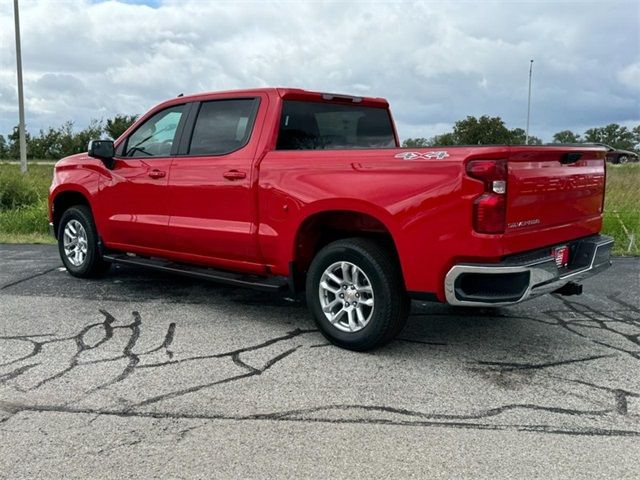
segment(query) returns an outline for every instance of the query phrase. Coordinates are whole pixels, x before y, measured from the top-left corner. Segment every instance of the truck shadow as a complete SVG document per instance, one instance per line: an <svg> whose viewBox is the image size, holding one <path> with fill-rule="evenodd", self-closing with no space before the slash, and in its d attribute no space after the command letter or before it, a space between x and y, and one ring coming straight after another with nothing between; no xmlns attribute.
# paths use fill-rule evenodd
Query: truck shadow
<svg viewBox="0 0 640 480"><path fill-rule="evenodd" d="M585 332L573 331L571 325L558 320L558 315L578 315L563 303L552 300L541 301L537 299L516 308L464 308L426 302L413 302L410 318L395 342L371 354L380 356L401 358L408 354L421 357L428 362L436 356L447 358L452 362L464 361L473 365L477 362L491 362L496 360L534 362L541 359L562 361L568 351L586 351L585 347L601 351L605 345L594 343L601 340L601 333L594 330ZM105 281L120 279L130 294L148 299L160 295L164 302L180 303L185 302L209 305L232 305L239 314L251 316L257 322L291 325L291 320L301 328L316 330L303 298L228 286L220 284L128 267L118 267ZM335 348L318 335L314 343L316 347ZM558 305L557 311L550 312L549 303Z"/></svg>

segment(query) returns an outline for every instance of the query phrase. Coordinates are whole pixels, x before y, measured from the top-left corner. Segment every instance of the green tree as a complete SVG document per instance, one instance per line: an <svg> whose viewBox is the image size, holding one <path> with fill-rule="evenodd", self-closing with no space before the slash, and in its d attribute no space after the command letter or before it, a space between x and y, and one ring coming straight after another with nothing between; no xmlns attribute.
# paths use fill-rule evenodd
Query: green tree
<svg viewBox="0 0 640 480"><path fill-rule="evenodd" d="M93 119L85 129L75 132L73 126L73 121L66 122L59 128L60 140L60 149L59 156L63 157L87 151L87 147L89 140L98 139L102 136L104 130L101 121Z"/></svg>
<svg viewBox="0 0 640 480"><path fill-rule="evenodd" d="M456 145L455 141L456 142L454 134L452 132L448 132L443 134L432 137L429 141L430 146L451 146Z"/></svg>
<svg viewBox="0 0 640 480"><path fill-rule="evenodd" d="M63 156L61 152L62 148L62 133L60 128L55 128L49 127L46 131L40 130L39 135L32 138L29 147L29 157L35 159L58 159Z"/></svg>
<svg viewBox="0 0 640 480"><path fill-rule="evenodd" d="M466 119L456 122L453 129L453 136L457 145L474 145L497 144L509 144L511 141L511 133L500 117L481 116L479 119L473 116L467 116Z"/></svg>
<svg viewBox="0 0 640 480"><path fill-rule="evenodd" d="M15 160L20 158L19 129L19 126L14 126L12 131L7 137L7 156L6 158L10 159ZM29 133L25 127L25 137L27 149L27 155L29 155L29 146L31 142L31 137Z"/></svg>
<svg viewBox="0 0 640 480"><path fill-rule="evenodd" d="M453 133L449 132L439 135L437 135L428 139L426 138L410 138L405 140L402 144L403 147L408 148L422 148L436 146L451 146L456 145L455 140Z"/></svg>
<svg viewBox="0 0 640 480"><path fill-rule="evenodd" d="M509 142L510 145L522 145L526 144L533 145L540 145L543 143L541 139L530 134L527 141L526 131L521 128L515 128L510 131L511 138Z"/></svg>
<svg viewBox="0 0 640 480"><path fill-rule="evenodd" d="M526 134L524 130L520 128L509 130L500 117L481 116L479 119L469 115L466 119L456 122L454 126L453 132L449 132L429 138L409 138L403 142L403 147L418 147L467 145L500 144L506 144L510 145L519 144L525 144ZM542 140L534 136L529 136L529 144L536 145L542 144Z"/></svg>
<svg viewBox="0 0 640 480"><path fill-rule="evenodd" d="M106 124L104 130L109 136L111 138L115 140L131 125L135 122L139 115L117 115L111 119L107 119Z"/></svg>
<svg viewBox="0 0 640 480"><path fill-rule="evenodd" d="M0 159L6 159L8 154L8 145L6 140L4 136L0 134Z"/></svg>
<svg viewBox="0 0 640 480"><path fill-rule="evenodd" d="M553 139L553 143L560 143L564 144L569 143L579 143L582 141L579 134L577 134L570 130L564 130L554 134Z"/></svg>
<svg viewBox="0 0 640 480"><path fill-rule="evenodd" d="M637 151L640 151L640 124L631 129L634 137L635 146Z"/></svg>
<svg viewBox="0 0 640 480"><path fill-rule="evenodd" d="M584 134L585 141L591 143L603 143L619 149L632 150L637 142L635 141L636 135L634 131L630 131L627 127L621 126L617 124L610 124L603 127L592 128L586 131Z"/></svg>
<svg viewBox="0 0 640 480"><path fill-rule="evenodd" d="M86 128L76 133L73 137L73 152L68 154L80 153L87 151L88 144L90 140L99 139L103 136L104 128L101 121L93 119Z"/></svg>
<svg viewBox="0 0 640 480"><path fill-rule="evenodd" d="M425 138L406 138L402 143L402 147L407 148L420 148L430 146L429 140Z"/></svg>

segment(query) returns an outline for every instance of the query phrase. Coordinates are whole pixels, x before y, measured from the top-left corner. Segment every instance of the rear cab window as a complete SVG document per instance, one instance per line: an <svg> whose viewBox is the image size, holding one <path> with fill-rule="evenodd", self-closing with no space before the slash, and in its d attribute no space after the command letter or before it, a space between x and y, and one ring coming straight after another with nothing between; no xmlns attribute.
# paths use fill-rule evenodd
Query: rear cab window
<svg viewBox="0 0 640 480"><path fill-rule="evenodd" d="M381 108L352 104L290 100L284 100L276 149L281 150L319 150L342 149L391 148L396 147L396 142L392 122L387 108Z"/></svg>
<svg viewBox="0 0 640 480"><path fill-rule="evenodd" d="M200 106L191 137L187 155L222 155L230 153L244 147L248 142L252 131L259 100L255 98L244 98L240 99L218 100L203 102Z"/></svg>

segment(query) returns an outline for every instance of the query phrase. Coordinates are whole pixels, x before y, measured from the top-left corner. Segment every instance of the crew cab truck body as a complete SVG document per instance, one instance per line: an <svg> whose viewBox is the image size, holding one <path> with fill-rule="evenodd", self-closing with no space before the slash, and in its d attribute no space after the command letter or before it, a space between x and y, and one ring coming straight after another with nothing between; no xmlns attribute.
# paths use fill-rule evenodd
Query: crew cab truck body
<svg viewBox="0 0 640 480"><path fill-rule="evenodd" d="M472 306L496 306L516 303L545 292L580 293L577 281L608 266L612 239L600 235L604 202L605 150L598 147L480 146L401 149L387 102L379 98L362 98L289 89L268 88L177 97L154 107L115 141L91 141L89 151L57 162L49 199L51 228L59 243L61 257L71 275L92 276L104 273L111 262L133 263L241 285L274 290L284 287L306 292L308 304L321 331L339 346L362 350L388 342L402 327L412 298Z"/></svg>

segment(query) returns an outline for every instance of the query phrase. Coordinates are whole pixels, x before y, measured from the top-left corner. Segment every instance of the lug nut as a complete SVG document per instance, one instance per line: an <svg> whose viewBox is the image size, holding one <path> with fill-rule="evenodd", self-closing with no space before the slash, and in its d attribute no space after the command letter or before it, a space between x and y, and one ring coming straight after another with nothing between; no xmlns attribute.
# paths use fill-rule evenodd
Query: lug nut
<svg viewBox="0 0 640 480"><path fill-rule="evenodd" d="M358 299L360 295L359 294L359 293L356 293L355 295Z"/></svg>
<svg viewBox="0 0 640 480"><path fill-rule="evenodd" d="M347 284L343 285L343 289L347 290L345 289L347 289L347 285L345 285Z"/></svg>
<svg viewBox="0 0 640 480"><path fill-rule="evenodd" d="M345 302L345 306L349 307L347 306L349 306L349 302Z"/></svg>
<svg viewBox="0 0 640 480"><path fill-rule="evenodd" d="M339 297L340 295L340 298L344 298L344 294L340 293Z"/></svg>

